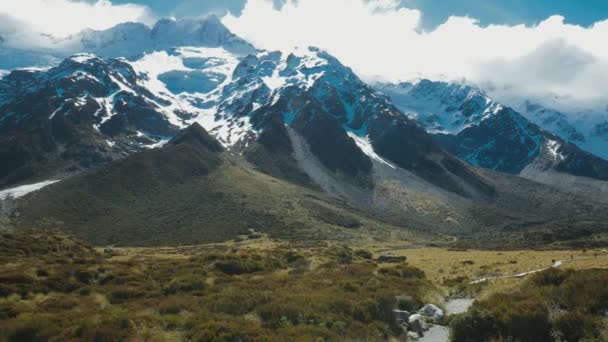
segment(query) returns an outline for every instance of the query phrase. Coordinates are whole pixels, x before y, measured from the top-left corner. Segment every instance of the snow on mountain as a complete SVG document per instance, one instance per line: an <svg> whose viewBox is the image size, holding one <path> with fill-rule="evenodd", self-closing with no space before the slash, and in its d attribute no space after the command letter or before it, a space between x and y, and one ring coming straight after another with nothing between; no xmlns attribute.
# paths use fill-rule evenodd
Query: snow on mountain
<svg viewBox="0 0 608 342"><path fill-rule="evenodd" d="M501 105L495 102L480 89L467 85L456 83L435 82L423 79L415 83L406 82L394 84L387 84L379 83L375 84L376 89L389 96L395 105L411 118L419 122L429 133L457 134L469 126L477 125L483 120L500 110Z"/></svg>
<svg viewBox="0 0 608 342"><path fill-rule="evenodd" d="M107 58L124 57L128 59L136 58L146 51L159 51L181 46L212 47L221 47L237 55L244 55L255 52L255 47L231 33L215 15L200 19L161 19L151 28L143 24L137 23L124 23L103 31L88 30L67 39L73 46L84 51L92 52L100 56Z"/></svg>
<svg viewBox="0 0 608 342"><path fill-rule="evenodd" d="M184 46L146 53L134 62L123 59L104 59L89 53L75 54L50 70L15 70L0 81L0 132L5 133L9 144L24 144L29 137L28 127L39 127L39 135L51 134L50 141L40 141L28 147L21 159L12 159L10 150L0 150L0 159L12 160L0 176L16 177L31 163L43 161L40 169L47 170L59 151L64 151L65 170L79 169L148 148L161 146L181 129L197 122L213 135L233 154L242 154L277 117L301 136L314 154L331 172L348 175L354 179L369 177L373 160L388 167L410 169L422 177L451 191L469 195L470 191L457 184L460 176L439 182L441 178L437 173L449 174L447 167L441 164L441 158L429 159L431 154L443 155L424 131L400 113L388 99L360 80L352 71L326 52L315 48L296 49L287 52L263 51L243 57L222 47L211 48ZM451 167L459 162L451 161Z"/></svg>
<svg viewBox="0 0 608 342"><path fill-rule="evenodd" d="M131 64L141 78L142 84L159 98L164 99L162 107L164 112L184 113L184 124L199 123L215 136L228 148L250 135L255 134L256 129L250 119L263 111L259 108L275 105L287 93L312 91L316 99L328 107L331 101L330 96L340 96L345 107L335 109L335 114L342 116L345 126L355 118L354 106L364 84L354 76L351 70L343 66L326 53L315 48L305 49L297 49L287 52L261 52L242 58L222 48L205 48L181 47L167 51L149 53ZM285 122L291 123L294 119L295 112L284 113ZM322 86L312 89L318 81ZM368 89L372 96L376 96L372 90Z"/></svg>
<svg viewBox="0 0 608 342"><path fill-rule="evenodd" d="M184 46L222 48L236 55L242 56L257 52L255 48L250 44L229 31L215 15L200 19L161 19L152 28L140 23L121 23L109 29L100 31L88 29L66 38L59 39L43 33L35 33L36 37L43 39L36 48L19 46L19 39L12 39L0 44L0 69L13 69L21 67L40 66L55 66L62 60L74 54L84 52L93 53L103 58L116 58L121 57L131 60L139 59L147 52L168 50L175 47Z"/></svg>
<svg viewBox="0 0 608 342"><path fill-rule="evenodd" d="M123 59L105 60L91 54L77 54L65 60L55 67L48 69L22 69L14 70L0 80L0 178L8 183L21 182L32 175L53 177L62 174L81 170L100 163L104 163L147 148L157 146L176 134L185 125L177 113L164 109L161 99L145 88L131 65Z"/></svg>
<svg viewBox="0 0 608 342"><path fill-rule="evenodd" d="M13 188L7 189L0 191L0 201L8 199L15 199L24 196L29 193L42 189L42 188L55 183L60 180L49 180L33 184L24 185Z"/></svg>
<svg viewBox="0 0 608 342"><path fill-rule="evenodd" d="M577 145L589 147L585 136L579 132L578 127L567 120L567 116L527 102L523 109L534 120L529 120L518 112L495 101L483 91L473 86L452 82L437 82L426 80L421 80L416 83L376 84L376 88L390 97L396 105L409 117L420 123L447 150L476 166L520 175L533 162L541 170L552 170L578 176L608 180L608 162L582 150ZM598 151L592 147L589 151ZM605 152L596 154L603 156Z"/></svg>
<svg viewBox="0 0 608 342"><path fill-rule="evenodd" d="M608 160L608 110L604 112L580 110L572 112L565 112L546 107L538 102L534 102L530 100L523 100L516 104L516 108L525 116L530 120L546 130L555 133L563 139L577 145L587 151Z"/></svg>

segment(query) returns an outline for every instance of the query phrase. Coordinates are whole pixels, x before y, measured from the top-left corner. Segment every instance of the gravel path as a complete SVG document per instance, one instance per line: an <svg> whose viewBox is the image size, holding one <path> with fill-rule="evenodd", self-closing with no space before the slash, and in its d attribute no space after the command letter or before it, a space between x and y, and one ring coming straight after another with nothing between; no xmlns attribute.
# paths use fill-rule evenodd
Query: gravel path
<svg viewBox="0 0 608 342"><path fill-rule="evenodd" d="M565 260L559 260L554 262L551 266L539 269L529 271L512 275L506 275L490 277L483 278L472 281L468 284L475 284L482 283L487 281L496 279L515 278L522 278L528 275L540 272L547 270L551 268L556 268L561 266Z"/></svg>

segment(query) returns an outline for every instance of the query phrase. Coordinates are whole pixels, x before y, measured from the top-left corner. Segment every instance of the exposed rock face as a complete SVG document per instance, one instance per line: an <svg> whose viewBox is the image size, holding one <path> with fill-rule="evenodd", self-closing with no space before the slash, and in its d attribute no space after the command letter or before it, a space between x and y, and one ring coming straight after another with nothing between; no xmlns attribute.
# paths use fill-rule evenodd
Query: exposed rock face
<svg viewBox="0 0 608 342"><path fill-rule="evenodd" d="M148 90L142 87L134 70L128 63L120 60L103 60L92 55L76 55L47 71L14 71L0 80L0 131L2 143L0 149L0 179L6 184L46 174L57 174L84 169L153 146L166 137L175 135L180 127L161 112L156 99Z"/></svg>
<svg viewBox="0 0 608 342"><path fill-rule="evenodd" d="M376 88L388 95L407 116L422 124L438 144L450 152L476 166L513 174L522 174L538 181L542 181L548 178L537 173L523 172L533 165L535 169L605 181L608 162L577 147L574 143L582 143L585 139L559 113L551 112L537 105L528 102L525 108L527 115L539 119L533 122L514 110L497 103L481 90L464 84L439 82L422 80L415 84L408 83L394 84L377 84ZM543 127L554 128L561 136L568 135L566 140L537 126L536 121L542 121Z"/></svg>

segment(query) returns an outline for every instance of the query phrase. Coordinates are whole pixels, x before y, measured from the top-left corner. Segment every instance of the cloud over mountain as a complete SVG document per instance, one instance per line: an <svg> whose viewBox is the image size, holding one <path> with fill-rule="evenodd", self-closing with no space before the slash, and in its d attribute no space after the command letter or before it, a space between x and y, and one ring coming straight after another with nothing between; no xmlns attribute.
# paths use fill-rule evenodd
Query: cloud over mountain
<svg viewBox="0 0 608 342"><path fill-rule="evenodd" d="M482 84L489 84L498 89L508 89L514 81L531 81L530 86L521 88L525 95L533 96L539 90L557 95L566 103L568 99L589 102L603 102L599 90L608 87L608 78L597 76L605 73L608 60L608 46L602 43L602 37L608 36L608 20L586 27L565 23L565 17L554 15L532 26L520 25L497 25L481 26L475 18L453 16L432 31L420 30L421 11L403 7L398 0L375 0L365 1L337 0L333 1L311 0L288 1L279 9L266 0L248 0L241 14L224 16L224 21L231 30L262 48L279 49L297 45L316 45L327 49L364 76L395 80L423 77L450 79L464 79Z"/></svg>
<svg viewBox="0 0 608 342"><path fill-rule="evenodd" d="M20 22L27 25L21 29L34 30L61 37L76 33L85 28L100 29L107 29L119 23L131 21L140 22L150 22L151 17L146 6L134 4L114 4L109 0L83 1L61 0L20 0L18 1L3 1L0 10L0 15L6 18L13 17L12 22ZM0 24L0 30L6 25Z"/></svg>
<svg viewBox="0 0 608 342"><path fill-rule="evenodd" d="M365 78L395 81L422 78L449 80L466 80L488 89L497 97L505 102L512 98L529 98L553 99L547 104L565 111L584 107L604 111L607 103L603 90L608 86L608 46L601 41L608 35L608 19L586 27L567 23L565 17L554 15L533 25L481 25L476 18L453 16L440 25L430 30L423 29L421 23L423 14L420 10L409 8L401 0L287 0L281 5L269 0L247 0L244 7L223 17L222 21L235 33L263 49L287 49L295 46L317 46L329 51ZM73 34L85 28L105 29L124 22L142 22L151 25L155 18L146 2L130 3L106 0L22 0L18 1L5 1L0 9L0 36L5 46L21 49L60 47L55 38ZM175 2L175 13L181 8L195 16L203 14L193 10L192 1ZM202 6L211 12L218 5L211 1Z"/></svg>

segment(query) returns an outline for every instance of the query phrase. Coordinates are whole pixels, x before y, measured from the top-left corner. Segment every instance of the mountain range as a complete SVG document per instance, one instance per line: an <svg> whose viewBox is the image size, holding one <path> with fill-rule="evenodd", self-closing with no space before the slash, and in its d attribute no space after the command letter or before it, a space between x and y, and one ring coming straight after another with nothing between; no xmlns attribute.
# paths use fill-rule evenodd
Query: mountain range
<svg viewBox="0 0 608 342"><path fill-rule="evenodd" d="M575 142L584 137L573 129L565 136L566 125L554 132L546 125L540 126L526 117L530 115L535 116L550 115L550 111L538 105L534 106L528 102L525 115L496 101L481 89L465 84L424 80L414 83L385 84L379 83L375 85L377 89L390 97L397 107L427 130L442 147L473 165L498 171L514 174L568 190L605 194L605 183L608 179L608 161L578 147Z"/></svg>
<svg viewBox="0 0 608 342"><path fill-rule="evenodd" d="M45 68L14 69L0 79L0 189L55 179L62 180L21 198L4 200L3 211L10 226L62 228L96 244L150 245L172 243L224 241L252 228L278 237L296 239L334 238L341 240L355 236L423 236L428 240L495 243L509 239L512 244L595 243L606 238L608 162L527 119L516 111L493 100L481 90L467 85L424 80L414 83L368 85L340 61L322 49L310 47L283 51L261 51L232 33L215 17L198 20L161 20L152 28L138 24L123 24L105 31L87 31L56 43L54 59L70 56Z"/></svg>

